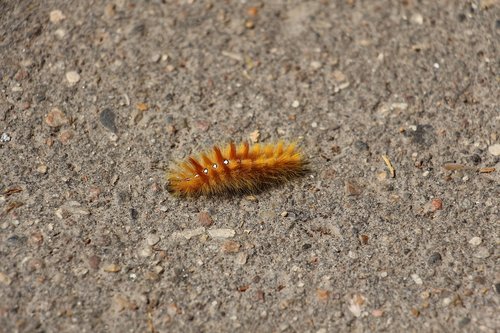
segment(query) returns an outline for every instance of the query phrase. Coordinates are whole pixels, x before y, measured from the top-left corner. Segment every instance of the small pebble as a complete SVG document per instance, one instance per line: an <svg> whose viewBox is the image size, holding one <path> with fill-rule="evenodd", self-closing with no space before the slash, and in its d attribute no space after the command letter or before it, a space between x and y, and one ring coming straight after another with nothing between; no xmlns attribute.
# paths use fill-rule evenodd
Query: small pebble
<svg viewBox="0 0 500 333"><path fill-rule="evenodd" d="M249 29L253 29L255 26L255 24L253 20L246 20L245 25L246 28Z"/></svg>
<svg viewBox="0 0 500 333"><path fill-rule="evenodd" d="M332 75L335 80L335 81L340 82L346 81L347 78L345 74L342 72L338 70L335 70Z"/></svg>
<svg viewBox="0 0 500 333"><path fill-rule="evenodd" d="M211 238L230 238L235 236L235 231L232 229L210 229L207 231Z"/></svg>
<svg viewBox="0 0 500 333"><path fill-rule="evenodd" d="M135 208L131 208L130 211L130 215L132 220L137 220L139 216L139 212Z"/></svg>
<svg viewBox="0 0 500 333"><path fill-rule="evenodd" d="M159 236L155 234L150 234L149 236L148 234L146 241L149 246L153 246L157 244L161 239L160 236Z"/></svg>
<svg viewBox="0 0 500 333"><path fill-rule="evenodd" d="M346 180L345 183L344 187L345 193L349 196L358 196L362 194L362 189L358 184L353 181L350 180Z"/></svg>
<svg viewBox="0 0 500 333"><path fill-rule="evenodd" d="M55 215L59 218L61 219L66 218L70 216L76 216L74 217L82 216L86 216L90 214L89 210L83 207L82 207L80 203L75 201L68 201L63 205L55 211Z"/></svg>
<svg viewBox="0 0 500 333"><path fill-rule="evenodd" d="M382 317L384 313L384 311L380 309L374 309L372 312L372 316L377 317Z"/></svg>
<svg viewBox="0 0 500 333"><path fill-rule="evenodd" d="M363 296L359 294L355 294L352 299L350 299L348 308L352 314L356 317L360 317L361 314L366 300Z"/></svg>
<svg viewBox="0 0 500 333"><path fill-rule="evenodd" d="M0 272L0 283L4 284L5 285L10 285L12 281L12 279L6 274L2 272Z"/></svg>
<svg viewBox="0 0 500 333"><path fill-rule="evenodd" d="M349 258L354 259L354 260L358 258L358 257L357 253L351 250L349 250L347 255L348 255Z"/></svg>
<svg viewBox="0 0 500 333"><path fill-rule="evenodd" d="M442 258L440 253L436 252L432 254L431 255L428 260L428 264L431 265L437 264L437 263L441 262Z"/></svg>
<svg viewBox="0 0 500 333"><path fill-rule="evenodd" d="M171 303L166 306L166 310L168 315L173 316L177 314L181 314L181 310L175 303Z"/></svg>
<svg viewBox="0 0 500 333"><path fill-rule="evenodd" d="M247 13L248 15L253 17L257 16L258 12L258 7L252 6L247 9Z"/></svg>
<svg viewBox="0 0 500 333"><path fill-rule="evenodd" d="M54 33L59 39L63 39L66 35L66 30L61 28L57 29Z"/></svg>
<svg viewBox="0 0 500 333"><path fill-rule="evenodd" d="M143 247L139 252L139 255L142 257L149 257L153 254L153 250L149 246L145 246L147 247Z"/></svg>
<svg viewBox="0 0 500 333"><path fill-rule="evenodd" d="M113 297L114 304L113 302L113 309L114 309L118 312L120 312L124 310L136 310L138 309L138 305L134 302L130 301L124 296L118 294Z"/></svg>
<svg viewBox="0 0 500 333"><path fill-rule="evenodd" d="M312 69L316 70L321 68L322 67L322 63L318 61L312 61L310 65Z"/></svg>
<svg viewBox="0 0 500 333"><path fill-rule="evenodd" d="M144 275L147 280L154 281L158 281L160 279L160 275L157 273L153 271L149 271L144 274L146 275Z"/></svg>
<svg viewBox="0 0 500 333"><path fill-rule="evenodd" d="M418 274L411 274L411 277L416 284L418 285L422 285L423 283L422 279L420 278Z"/></svg>
<svg viewBox="0 0 500 333"><path fill-rule="evenodd" d="M495 283L494 285L494 289L497 294L500 294L500 283Z"/></svg>
<svg viewBox="0 0 500 333"><path fill-rule="evenodd" d="M473 255L475 258L482 259L488 258L490 256L490 252L489 252L488 248L487 248L483 246L479 246L476 251Z"/></svg>
<svg viewBox="0 0 500 333"><path fill-rule="evenodd" d="M221 252L226 254L235 253L239 252L239 250L241 246L238 242L230 240L227 241L222 244L221 248Z"/></svg>
<svg viewBox="0 0 500 333"><path fill-rule="evenodd" d="M44 164L42 164L37 167L36 171L41 174L46 174L48 169L48 167Z"/></svg>
<svg viewBox="0 0 500 333"><path fill-rule="evenodd" d="M9 142L11 140L11 136L10 135L6 133L2 133L2 135L0 137L0 142L4 142L2 143Z"/></svg>
<svg viewBox="0 0 500 333"><path fill-rule="evenodd" d="M153 271L158 274L162 274L164 272L164 268L161 266L157 265L153 267Z"/></svg>
<svg viewBox="0 0 500 333"><path fill-rule="evenodd" d="M204 227L210 227L213 223L213 221L209 214L206 212L200 212L198 216L199 224Z"/></svg>
<svg viewBox="0 0 500 333"><path fill-rule="evenodd" d="M69 123L69 121L65 114L60 110L58 108L54 108L46 115L45 120L46 124L51 127L59 127L61 126Z"/></svg>
<svg viewBox="0 0 500 333"><path fill-rule="evenodd" d="M50 22L55 23L59 23L66 18L64 14L63 14L61 10L54 10L50 12L49 16Z"/></svg>
<svg viewBox="0 0 500 333"><path fill-rule="evenodd" d="M243 265L247 262L248 258L248 254L244 252L239 252L241 253L238 253L235 259L235 263L239 265Z"/></svg>
<svg viewBox="0 0 500 333"><path fill-rule="evenodd" d="M84 276L88 273L88 269L87 269L83 267L78 267L73 270L73 273L76 274L74 275L78 277L82 277Z"/></svg>
<svg viewBox="0 0 500 333"><path fill-rule="evenodd" d="M29 243L33 245L38 246L42 245L43 241L43 237L42 233L38 232L34 232L30 235L29 239Z"/></svg>
<svg viewBox="0 0 500 333"><path fill-rule="evenodd" d="M103 268L105 272L116 273L120 271L121 269L121 267L119 265L115 264L109 264L105 266Z"/></svg>
<svg viewBox="0 0 500 333"><path fill-rule="evenodd" d="M97 270L99 267L101 261L100 257L95 255L92 255L87 258L88 263L89 267L94 270Z"/></svg>
<svg viewBox="0 0 500 333"><path fill-rule="evenodd" d="M102 125L109 130L114 133L116 133L117 129L115 123L115 113L110 109L108 108L103 110L100 114L99 118Z"/></svg>
<svg viewBox="0 0 500 333"><path fill-rule="evenodd" d="M438 198L435 198L431 200L432 211L442 210L443 208L443 204L442 199Z"/></svg>
<svg viewBox="0 0 500 333"><path fill-rule="evenodd" d="M338 92L347 88L350 86L350 82L345 82L335 87L334 91L337 92Z"/></svg>
<svg viewBox="0 0 500 333"><path fill-rule="evenodd" d="M116 5L112 3L109 3L105 6L104 11L104 16L109 19L116 15Z"/></svg>
<svg viewBox="0 0 500 333"><path fill-rule="evenodd" d="M424 20L422 15L417 13L411 16L410 21L415 24L422 25Z"/></svg>
<svg viewBox="0 0 500 333"><path fill-rule="evenodd" d="M13 235L9 237L8 236L7 241L6 239L8 245L19 246L17 245L22 245L25 243L26 239L26 237L21 237L17 235Z"/></svg>
<svg viewBox="0 0 500 333"><path fill-rule="evenodd" d="M75 71L70 71L66 73L66 77L67 81L71 84L73 84L77 83L80 79L80 75Z"/></svg>
<svg viewBox="0 0 500 333"><path fill-rule="evenodd" d="M482 243L482 239L479 237L476 236L474 237L469 240L469 244L471 244L473 246L477 246L481 244Z"/></svg>
<svg viewBox="0 0 500 333"><path fill-rule="evenodd" d="M500 156L500 144L494 144L488 147L488 152L494 156Z"/></svg>
<svg viewBox="0 0 500 333"><path fill-rule="evenodd" d="M369 148L368 144L360 140L357 140L354 144L354 146L356 150L361 152L364 151L368 151L369 149Z"/></svg>
<svg viewBox="0 0 500 333"><path fill-rule="evenodd" d="M330 295L330 291L323 289L319 289L317 290L316 291L316 297L318 301L324 302L328 301Z"/></svg>
<svg viewBox="0 0 500 333"><path fill-rule="evenodd" d="M59 133L58 138L61 143L65 145L69 143L74 136L74 132L71 130L64 130Z"/></svg>
<svg viewBox="0 0 500 333"><path fill-rule="evenodd" d="M377 178L379 181L383 181L387 179L387 173L384 171L377 173Z"/></svg>
<svg viewBox="0 0 500 333"><path fill-rule="evenodd" d="M294 100L296 101L293 101L292 106L294 108L298 108L300 106L300 102L298 100Z"/></svg>
<svg viewBox="0 0 500 333"><path fill-rule="evenodd" d="M470 323L471 319L467 317L465 317L461 319L458 324L459 328L461 328L461 329Z"/></svg>
<svg viewBox="0 0 500 333"><path fill-rule="evenodd" d="M88 196L89 200L93 201L98 199L101 193L101 189L98 187L91 187L88 191Z"/></svg>
<svg viewBox="0 0 500 333"><path fill-rule="evenodd" d="M205 228L203 227L199 227L201 228L191 229L185 230L172 233L172 238L184 238L188 240L192 238L193 237L201 235L205 232Z"/></svg>
<svg viewBox="0 0 500 333"><path fill-rule="evenodd" d="M159 54L155 54L151 56L151 62L155 63L159 61L161 59L161 55Z"/></svg>

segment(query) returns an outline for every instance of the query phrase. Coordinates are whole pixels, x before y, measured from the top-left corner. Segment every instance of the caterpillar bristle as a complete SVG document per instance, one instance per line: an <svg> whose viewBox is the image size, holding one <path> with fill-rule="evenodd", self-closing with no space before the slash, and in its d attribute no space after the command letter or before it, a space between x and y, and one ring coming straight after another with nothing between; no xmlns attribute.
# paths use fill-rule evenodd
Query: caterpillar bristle
<svg viewBox="0 0 500 333"><path fill-rule="evenodd" d="M295 143L287 144L280 140L277 144L271 144L263 145L257 144L250 146L246 141L237 146L232 142L224 148L214 146L211 151L203 152L194 157L190 156L187 161L176 164L167 172L167 190L174 195L185 197L189 196L212 195L254 194L295 178L302 176L306 173L308 164L303 155L296 147Z"/></svg>

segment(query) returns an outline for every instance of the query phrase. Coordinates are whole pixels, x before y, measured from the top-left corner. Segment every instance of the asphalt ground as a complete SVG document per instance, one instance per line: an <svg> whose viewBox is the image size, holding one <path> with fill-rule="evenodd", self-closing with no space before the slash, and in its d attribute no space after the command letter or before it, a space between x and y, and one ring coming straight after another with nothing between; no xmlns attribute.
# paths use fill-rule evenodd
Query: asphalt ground
<svg viewBox="0 0 500 333"><path fill-rule="evenodd" d="M499 74L500 6L498 1L226 1L2 1L0 7L0 332L499 332L500 275L498 266L500 184L500 78ZM215 144L244 141L270 143L280 140L297 141L310 164L310 174L256 194L182 199L168 194L165 173L170 164Z"/></svg>

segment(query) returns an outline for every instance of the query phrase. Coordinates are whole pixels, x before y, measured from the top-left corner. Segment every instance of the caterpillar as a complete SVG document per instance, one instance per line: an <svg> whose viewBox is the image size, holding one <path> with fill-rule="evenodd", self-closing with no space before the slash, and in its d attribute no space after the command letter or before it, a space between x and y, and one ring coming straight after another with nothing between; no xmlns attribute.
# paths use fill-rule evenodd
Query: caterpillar
<svg viewBox="0 0 500 333"><path fill-rule="evenodd" d="M303 175L307 172L307 162L304 156L297 148L295 143L286 143L281 141L276 144L268 144L264 145L258 144L250 145L246 142L236 145L232 142L222 149L215 145L211 151L199 153L198 157L189 157L186 161L178 163L169 169L166 176L168 181L167 188L170 193L183 197L194 197L202 195L237 194L249 194L256 193L273 186Z"/></svg>

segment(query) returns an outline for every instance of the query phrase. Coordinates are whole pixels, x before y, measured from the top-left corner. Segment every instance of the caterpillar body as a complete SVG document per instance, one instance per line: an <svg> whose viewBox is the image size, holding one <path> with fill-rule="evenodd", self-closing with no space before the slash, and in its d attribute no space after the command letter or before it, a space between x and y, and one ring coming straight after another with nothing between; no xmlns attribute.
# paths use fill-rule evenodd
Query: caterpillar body
<svg viewBox="0 0 500 333"><path fill-rule="evenodd" d="M185 161L174 165L167 173L168 191L175 195L186 197L191 196L227 194L251 194L303 175L307 170L307 162L302 154L297 148L295 143L286 143L281 141L276 144L255 144L251 146L247 142L237 145L231 143L222 149L215 145L211 151L201 153L198 157L190 157Z"/></svg>

